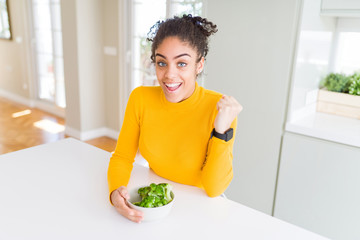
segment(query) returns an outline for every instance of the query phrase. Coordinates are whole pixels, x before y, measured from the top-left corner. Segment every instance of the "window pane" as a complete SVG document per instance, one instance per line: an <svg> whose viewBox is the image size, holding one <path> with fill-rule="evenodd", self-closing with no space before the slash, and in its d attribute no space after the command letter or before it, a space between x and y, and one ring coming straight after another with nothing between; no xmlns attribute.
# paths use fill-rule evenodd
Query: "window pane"
<svg viewBox="0 0 360 240"><path fill-rule="evenodd" d="M150 68L152 64L150 59L151 51L151 42L147 41L147 35L151 28L157 21L165 19L166 13L166 0L139 0L134 2L134 25L133 48L133 75L132 88L142 85L154 85L154 77L149 75L150 74ZM144 70L148 72L146 74Z"/></svg>
<svg viewBox="0 0 360 240"><path fill-rule="evenodd" d="M10 33L9 19L7 5L6 6L6 1L0 1L0 37L4 38L9 39L11 34Z"/></svg>
<svg viewBox="0 0 360 240"><path fill-rule="evenodd" d="M52 3L55 3L60 4L60 0L51 0Z"/></svg>
<svg viewBox="0 0 360 240"><path fill-rule="evenodd" d="M360 71L360 37L360 33L358 32L343 32L339 34L339 41L337 57L336 68L336 72L341 72L347 74L352 74L356 71Z"/></svg>
<svg viewBox="0 0 360 240"><path fill-rule="evenodd" d="M56 104L59 106L64 108L66 105L65 96L65 92L64 73L63 58L59 57L55 59L55 67L56 85Z"/></svg>
<svg viewBox="0 0 360 240"><path fill-rule="evenodd" d="M141 86L139 85L146 86L154 86L158 85L156 75L154 72L154 67L149 68L151 69L138 69L134 71L135 73L136 79L139 81L136 82L137 86Z"/></svg>
<svg viewBox="0 0 360 240"><path fill-rule="evenodd" d="M173 6L170 9L174 12L170 13L170 16L177 15L177 16L181 16L184 14L191 14L194 16L201 16L202 12L202 2L200 1L195 1L197 0L191 1L187 0L184 0L180 1L174 1L172 2Z"/></svg>
<svg viewBox="0 0 360 240"><path fill-rule="evenodd" d="M54 99L54 83L55 81L53 77L48 77L40 76L40 83L39 87L40 87L39 91L39 95L40 99L45 99L51 101L55 100Z"/></svg>
<svg viewBox="0 0 360 240"><path fill-rule="evenodd" d="M60 31L54 31L54 48L55 48L54 50L55 56L62 56L63 54L62 36L62 32Z"/></svg>
<svg viewBox="0 0 360 240"><path fill-rule="evenodd" d="M37 30L35 31L36 39L36 51L39 53L47 54L51 54L53 53L52 42L52 32L49 30Z"/></svg>
<svg viewBox="0 0 360 240"><path fill-rule="evenodd" d="M38 82L38 98L48 100L61 107L65 107L65 96L64 79L63 58L62 38L61 25L61 21L60 0L32 0L33 18L35 32L34 32L36 40L36 51Z"/></svg>
<svg viewBox="0 0 360 240"><path fill-rule="evenodd" d="M137 36L146 36L150 29L157 21L161 19L165 19L166 13L166 0L139 0L134 3L134 14L135 12L134 25L135 29L134 30L134 35Z"/></svg>
<svg viewBox="0 0 360 240"><path fill-rule="evenodd" d="M33 15L34 25L35 29L40 29L51 30L51 26L50 7L49 2L45 0L41 1L38 1L38 3L34 3L33 8Z"/></svg>
<svg viewBox="0 0 360 240"><path fill-rule="evenodd" d="M61 29L61 17L60 4L52 4L51 7L53 9L51 9L53 25L53 29L56 30L60 31Z"/></svg>
<svg viewBox="0 0 360 240"><path fill-rule="evenodd" d="M63 82L64 80L64 69L63 58L59 57L58 56L55 60L55 71L56 79L59 81Z"/></svg>
<svg viewBox="0 0 360 240"><path fill-rule="evenodd" d="M53 56L50 54L38 54L37 56L37 60L38 74L42 76L46 76L49 77L49 76L53 77L54 73L53 60Z"/></svg>

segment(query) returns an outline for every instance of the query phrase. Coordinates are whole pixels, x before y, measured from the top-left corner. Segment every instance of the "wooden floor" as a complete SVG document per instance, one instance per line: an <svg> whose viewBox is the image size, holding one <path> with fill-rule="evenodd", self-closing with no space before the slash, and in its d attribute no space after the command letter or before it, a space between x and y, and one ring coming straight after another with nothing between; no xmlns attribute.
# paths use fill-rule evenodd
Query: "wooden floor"
<svg viewBox="0 0 360 240"><path fill-rule="evenodd" d="M61 118L34 108L30 108L26 106L18 104L0 97L0 154L7 153L23 149L42 144L57 141L67 137L64 132L65 121ZM94 139L85 142L110 152L114 151L117 141L107 137L102 137Z"/></svg>

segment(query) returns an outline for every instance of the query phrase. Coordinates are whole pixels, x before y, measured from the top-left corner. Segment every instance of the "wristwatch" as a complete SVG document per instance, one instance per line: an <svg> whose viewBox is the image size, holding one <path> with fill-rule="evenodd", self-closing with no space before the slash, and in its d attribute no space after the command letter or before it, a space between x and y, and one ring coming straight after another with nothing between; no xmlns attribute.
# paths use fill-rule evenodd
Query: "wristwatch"
<svg viewBox="0 0 360 240"><path fill-rule="evenodd" d="M231 128L224 133L222 134L215 131L215 128L214 128L211 134L211 139L214 135L214 137L218 138L227 142L233 138L233 128Z"/></svg>

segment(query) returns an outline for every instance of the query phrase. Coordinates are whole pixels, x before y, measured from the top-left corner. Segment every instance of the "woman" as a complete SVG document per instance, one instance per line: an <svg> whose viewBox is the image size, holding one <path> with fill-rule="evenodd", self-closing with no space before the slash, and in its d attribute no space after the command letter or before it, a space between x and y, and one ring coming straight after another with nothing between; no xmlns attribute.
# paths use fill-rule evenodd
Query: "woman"
<svg viewBox="0 0 360 240"><path fill-rule="evenodd" d="M169 180L202 188L211 197L217 196L223 193L231 181L233 176L232 165L232 152L236 127L236 118L242 109L241 105L232 97L223 95L200 87L196 81L198 75L202 72L206 55L208 51L208 37L217 31L216 25L200 17L193 17L189 14L182 17L175 17L154 25L151 30L152 34L149 39L152 43L152 54L151 58L155 64L157 78L160 86L154 87L137 87L130 95L116 149L110 160L108 172L108 178L110 194L110 200L120 214L135 222L140 222L142 218L142 212L131 209L126 205L126 201L129 197L126 186L129 180L135 156L138 149L155 173Z"/></svg>

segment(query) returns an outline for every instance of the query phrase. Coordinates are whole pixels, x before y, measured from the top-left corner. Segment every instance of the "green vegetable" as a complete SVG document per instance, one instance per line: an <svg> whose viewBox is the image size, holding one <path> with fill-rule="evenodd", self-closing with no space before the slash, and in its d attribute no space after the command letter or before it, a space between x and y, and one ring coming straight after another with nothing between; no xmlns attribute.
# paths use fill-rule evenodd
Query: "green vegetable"
<svg viewBox="0 0 360 240"><path fill-rule="evenodd" d="M135 205L142 207L149 208L160 207L165 205L171 202L172 200L171 194L172 188L171 184L165 183L156 184L151 182L150 186L143 187L138 189L138 193L141 197L142 201L133 203Z"/></svg>
<svg viewBox="0 0 360 240"><path fill-rule="evenodd" d="M350 77L350 83L349 90L349 94L356 95L360 95L360 73L356 73Z"/></svg>
<svg viewBox="0 0 360 240"><path fill-rule="evenodd" d="M323 80L321 84L322 87L326 87L328 91L341 92L345 93L349 92L349 88L351 81L350 82L350 77L340 73L329 73Z"/></svg>

